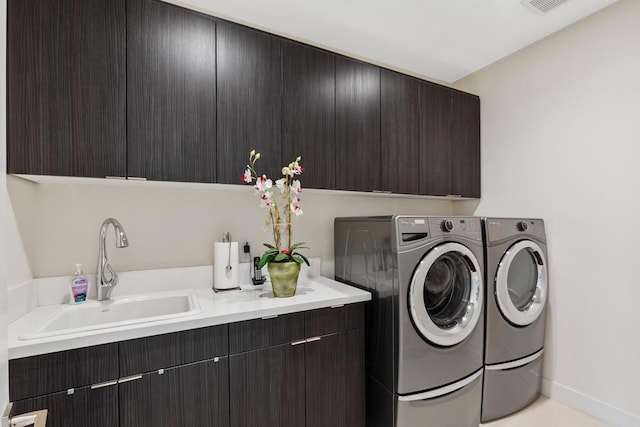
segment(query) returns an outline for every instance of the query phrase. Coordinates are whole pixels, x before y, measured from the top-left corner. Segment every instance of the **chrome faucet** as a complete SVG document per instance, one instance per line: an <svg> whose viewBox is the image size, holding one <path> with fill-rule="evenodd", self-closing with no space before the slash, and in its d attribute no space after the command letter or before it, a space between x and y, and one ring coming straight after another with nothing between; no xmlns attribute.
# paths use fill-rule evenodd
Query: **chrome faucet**
<svg viewBox="0 0 640 427"><path fill-rule="evenodd" d="M107 258L105 243L106 234L109 224L114 226L116 237L116 247L121 248L128 247L128 240L125 232L121 224L115 218L107 218L102 224L99 235L99 251L96 277L97 295L99 301L108 300L113 289L117 284L119 279L116 273L111 267Z"/></svg>

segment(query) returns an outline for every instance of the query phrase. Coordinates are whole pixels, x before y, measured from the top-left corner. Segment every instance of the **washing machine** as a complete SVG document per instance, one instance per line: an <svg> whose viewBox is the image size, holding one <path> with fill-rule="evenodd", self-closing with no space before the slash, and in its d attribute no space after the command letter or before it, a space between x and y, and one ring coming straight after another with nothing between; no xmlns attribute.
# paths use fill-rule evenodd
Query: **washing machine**
<svg viewBox="0 0 640 427"><path fill-rule="evenodd" d="M486 313L485 366L482 411L482 422L490 421L513 413L525 407L537 399L541 390L545 327L545 318L548 289L546 234L543 219L482 218L485 246L486 274Z"/></svg>
<svg viewBox="0 0 640 427"><path fill-rule="evenodd" d="M477 427L480 421L483 365L484 314L483 251L481 222L479 218L464 217L386 216L379 217L336 218L334 223L335 267L336 280L370 291L373 297L366 307L366 359L367 427Z"/></svg>

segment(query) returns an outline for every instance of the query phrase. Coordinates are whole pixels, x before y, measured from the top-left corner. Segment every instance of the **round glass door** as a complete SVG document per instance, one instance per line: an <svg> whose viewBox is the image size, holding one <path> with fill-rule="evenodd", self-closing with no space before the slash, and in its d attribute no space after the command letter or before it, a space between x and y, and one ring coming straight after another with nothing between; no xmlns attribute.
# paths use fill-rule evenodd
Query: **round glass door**
<svg viewBox="0 0 640 427"><path fill-rule="evenodd" d="M479 264L474 254L464 245L456 243L445 243L434 248L425 255L417 266L412 278L409 291L409 306L412 319L419 333L430 342L442 346L450 346L460 343L473 331L480 318L483 300L482 281Z"/></svg>
<svg viewBox="0 0 640 427"><path fill-rule="evenodd" d="M504 317L513 324L520 326L529 325L539 317L545 305L547 292L547 280L546 261L540 247L533 241L525 240L516 243L507 250L500 261L496 275L496 297L498 305Z"/></svg>

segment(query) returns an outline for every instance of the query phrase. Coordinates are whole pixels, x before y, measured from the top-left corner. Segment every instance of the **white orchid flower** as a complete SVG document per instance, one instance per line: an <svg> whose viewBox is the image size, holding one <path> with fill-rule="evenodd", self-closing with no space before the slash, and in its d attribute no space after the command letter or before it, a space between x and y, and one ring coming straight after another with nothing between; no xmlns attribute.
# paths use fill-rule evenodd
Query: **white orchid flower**
<svg viewBox="0 0 640 427"><path fill-rule="evenodd" d="M242 176L243 181L247 183L251 183L252 182L252 178L251 171L248 166L247 168L243 175Z"/></svg>
<svg viewBox="0 0 640 427"><path fill-rule="evenodd" d="M267 178L266 175L262 175L261 177L257 178L254 188L257 192L263 192L271 188L272 188L272 180Z"/></svg>
<svg viewBox="0 0 640 427"><path fill-rule="evenodd" d="M302 174L303 170L303 167L299 165L298 160L296 160L296 161L289 165L289 167L292 172L291 176L295 175L299 175Z"/></svg>
<svg viewBox="0 0 640 427"><path fill-rule="evenodd" d="M297 216L299 216L303 214L303 212L299 204L292 201L290 204L290 210Z"/></svg>
<svg viewBox="0 0 640 427"><path fill-rule="evenodd" d="M271 197L272 197L272 192L268 191L264 191L260 198L261 198L261 202L260 206L263 207L271 207L273 204Z"/></svg>
<svg viewBox="0 0 640 427"><path fill-rule="evenodd" d="M299 180L293 180L293 181L290 186L293 193L295 194L299 194L303 191L302 190L301 184Z"/></svg>

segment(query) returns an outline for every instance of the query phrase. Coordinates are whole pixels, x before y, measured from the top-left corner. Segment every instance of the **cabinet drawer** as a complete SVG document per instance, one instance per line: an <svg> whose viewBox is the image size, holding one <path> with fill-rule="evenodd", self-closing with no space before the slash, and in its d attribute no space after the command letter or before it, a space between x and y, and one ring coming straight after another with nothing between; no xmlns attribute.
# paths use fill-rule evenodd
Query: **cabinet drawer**
<svg viewBox="0 0 640 427"><path fill-rule="evenodd" d="M135 375L151 371L195 362L228 354L228 330L227 325L216 326L154 336L119 342L120 377Z"/></svg>
<svg viewBox="0 0 640 427"><path fill-rule="evenodd" d="M9 379L10 399L14 401L84 386L100 383L118 378L118 343L102 345L16 359L9 361Z"/></svg>
<svg viewBox="0 0 640 427"><path fill-rule="evenodd" d="M333 308L328 308L309 311L305 313L305 337L311 337L320 336L358 328L364 327L364 304L360 303L356 304L351 304Z"/></svg>
<svg viewBox="0 0 640 427"><path fill-rule="evenodd" d="M233 354L277 345L305 339L304 323L305 319L303 312L268 318L257 319L229 324L229 346L230 354Z"/></svg>

